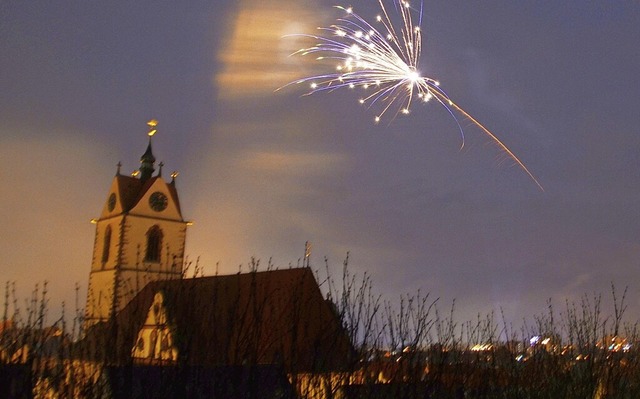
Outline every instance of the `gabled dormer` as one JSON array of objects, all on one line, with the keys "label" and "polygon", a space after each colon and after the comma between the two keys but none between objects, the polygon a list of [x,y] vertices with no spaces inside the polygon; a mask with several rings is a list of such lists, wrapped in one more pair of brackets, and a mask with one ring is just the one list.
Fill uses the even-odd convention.
[{"label": "gabled dormer", "polygon": [[137,363],[150,363],[154,364],[161,363],[173,363],[177,361],[178,353],[173,335],[172,326],[168,317],[164,299],[162,292],[157,292],[154,296],[152,304],[148,310],[144,323],[138,331],[137,337],[134,345],[131,351],[131,356]]}]

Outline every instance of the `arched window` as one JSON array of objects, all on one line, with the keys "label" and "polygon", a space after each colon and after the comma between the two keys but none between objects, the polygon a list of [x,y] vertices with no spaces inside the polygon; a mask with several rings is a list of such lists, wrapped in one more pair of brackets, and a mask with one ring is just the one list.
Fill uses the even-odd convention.
[{"label": "arched window", "polygon": [[152,262],[159,262],[161,257],[162,241],[163,236],[162,231],[156,224],[148,230],[147,235],[147,243],[145,261]]},{"label": "arched window", "polygon": [[110,225],[108,225],[105,230],[104,240],[103,243],[102,262],[105,263],[109,260],[110,247],[112,231]]}]

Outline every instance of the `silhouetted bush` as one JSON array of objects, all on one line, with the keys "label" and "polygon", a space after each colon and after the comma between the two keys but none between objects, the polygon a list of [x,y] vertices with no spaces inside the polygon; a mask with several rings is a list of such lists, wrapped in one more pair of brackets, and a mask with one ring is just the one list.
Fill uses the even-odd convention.
[{"label": "silhouetted bush", "polygon": [[[559,313],[550,301],[547,310],[516,330],[503,318],[491,314],[466,322],[456,322],[454,302],[444,313],[437,300],[423,294],[402,295],[396,303],[376,294],[369,274],[358,276],[350,272],[347,258],[338,280],[331,275],[329,266],[312,274],[307,261],[303,268],[277,270],[270,264],[261,272],[258,260],[252,260],[247,273],[228,276],[197,277],[151,283],[119,314],[82,332],[82,311],[77,304],[71,323],[66,323],[64,314],[50,326],[46,321],[48,302],[46,284],[36,287],[24,310],[19,308],[14,285],[7,283],[0,337],[0,397],[17,398],[45,397],[166,398],[426,398],[640,398],[640,371],[637,323],[625,323],[626,291],[620,297],[612,285],[613,308],[610,314],[603,312],[601,295],[585,296],[577,303],[566,302]],[[164,358],[152,350],[149,358],[135,357],[138,336],[160,291],[166,310],[166,331],[172,338],[163,347]]]}]

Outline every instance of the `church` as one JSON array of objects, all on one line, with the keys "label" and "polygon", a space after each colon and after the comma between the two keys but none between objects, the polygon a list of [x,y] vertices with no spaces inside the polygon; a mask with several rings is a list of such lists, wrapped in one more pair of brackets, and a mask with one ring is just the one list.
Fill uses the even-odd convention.
[{"label": "church", "polygon": [[162,162],[157,167],[151,144],[157,121],[149,121],[149,144],[140,159],[140,169],[129,176],[121,174],[119,163],[98,219],[94,221],[96,229],[85,312],[84,337],[76,353],[84,360],[104,366],[103,378],[107,378],[111,393],[125,386],[139,392],[171,393],[170,397],[232,397],[219,392],[236,392],[231,396],[246,395],[245,389],[256,389],[264,397],[293,397],[294,386],[314,389],[309,376],[339,372],[351,366],[355,358],[355,351],[334,304],[324,298],[310,267],[279,269],[234,274],[187,278],[183,272],[188,221],[184,219],[179,201],[175,171],[167,182],[162,175]]},{"label": "church", "polygon": [[85,325],[89,326],[98,322],[107,320],[122,310],[145,285],[152,281],[178,279],[182,278],[182,266],[184,257],[187,223],[182,216],[175,180],[177,173],[173,172],[170,183],[165,181],[162,175],[162,163],[160,163],[158,173],[154,176],[156,160],[152,150],[152,138],[156,131],[157,121],[153,120],[148,123],[150,129],[148,133],[149,143],[140,160],[140,169],[131,176],[122,175],[120,162],[99,218],[95,221],[96,231],[85,312]]}]

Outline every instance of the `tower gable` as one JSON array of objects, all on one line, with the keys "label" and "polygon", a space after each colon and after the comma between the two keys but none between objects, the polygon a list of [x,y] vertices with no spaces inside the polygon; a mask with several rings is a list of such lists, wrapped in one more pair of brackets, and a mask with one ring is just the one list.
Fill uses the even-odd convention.
[{"label": "tower gable", "polygon": [[[153,178],[144,183],[138,178],[126,176],[118,175],[114,177],[99,219],[103,219],[130,212],[134,214],[173,220],[183,220],[181,213],[177,192],[173,183],[167,183],[159,175]],[[166,206],[161,204],[164,198],[166,198]]]},{"label": "tower gable", "polygon": [[130,211],[131,214],[155,218],[182,221],[182,217],[177,199],[177,193],[175,189],[172,185],[166,183],[162,178],[158,176],[148,181],[141,190],[138,198]]}]

